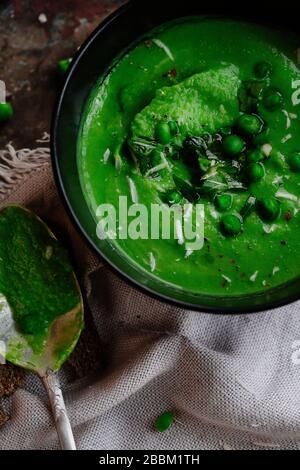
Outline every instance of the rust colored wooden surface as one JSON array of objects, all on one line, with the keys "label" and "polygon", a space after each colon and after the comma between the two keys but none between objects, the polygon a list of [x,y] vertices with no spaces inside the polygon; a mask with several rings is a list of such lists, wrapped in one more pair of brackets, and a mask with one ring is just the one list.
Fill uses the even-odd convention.
[{"label": "rust colored wooden surface", "polygon": [[12,102],[15,112],[13,119],[0,127],[0,148],[3,148],[8,141],[12,141],[16,147],[25,146],[33,146],[35,139],[40,138],[44,131],[49,131],[52,111],[56,96],[61,85],[57,70],[57,63],[60,59],[72,56],[76,50],[97,25],[116,8],[123,4],[125,0],[23,0],[0,0],[0,79],[5,81],[8,93],[8,101]]}]

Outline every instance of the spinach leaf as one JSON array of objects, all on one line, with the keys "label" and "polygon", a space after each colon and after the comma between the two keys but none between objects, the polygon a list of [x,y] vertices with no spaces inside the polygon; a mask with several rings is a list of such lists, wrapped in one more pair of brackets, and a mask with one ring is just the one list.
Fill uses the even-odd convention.
[{"label": "spinach leaf", "polygon": [[147,157],[151,154],[153,150],[155,150],[158,146],[157,142],[149,140],[138,138],[131,138],[133,139],[128,139],[128,146],[131,151],[134,155],[136,158],[141,159]]},{"label": "spinach leaf", "polygon": [[201,177],[200,182],[200,192],[205,195],[213,197],[218,193],[230,190],[241,190],[246,189],[243,182],[235,178],[230,174],[226,170],[226,164],[219,163],[210,168],[210,169],[206,174]]},{"label": "spinach leaf", "polygon": [[188,201],[193,202],[199,198],[199,189],[192,184],[189,180],[184,178],[184,177],[179,175],[173,174],[173,179],[177,189]]}]

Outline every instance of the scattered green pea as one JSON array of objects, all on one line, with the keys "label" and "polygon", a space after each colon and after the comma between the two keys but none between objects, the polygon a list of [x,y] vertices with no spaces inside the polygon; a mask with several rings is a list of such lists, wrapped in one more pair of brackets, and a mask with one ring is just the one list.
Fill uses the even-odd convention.
[{"label": "scattered green pea", "polygon": [[280,91],[274,88],[270,87],[265,90],[262,101],[265,108],[270,111],[274,111],[282,108],[283,104],[283,97]]},{"label": "scattered green pea", "polygon": [[262,179],[265,175],[265,171],[264,166],[262,163],[258,162],[256,163],[254,163],[250,164],[247,170],[247,174],[250,181],[252,182],[256,182]]},{"label": "scattered green pea", "polygon": [[166,412],[156,418],[154,425],[156,430],[159,432],[163,433],[164,432],[170,428],[174,422],[174,414],[171,412]]},{"label": "scattered green pea", "polygon": [[216,196],[214,201],[215,203],[216,208],[221,212],[229,211],[232,206],[232,196],[229,194],[221,194]]},{"label": "scattered green pea", "polygon": [[242,152],[245,148],[245,144],[244,140],[239,137],[235,135],[229,135],[224,138],[223,143],[223,149],[226,154],[230,156],[235,156]]},{"label": "scattered green pea", "polygon": [[179,204],[181,203],[183,198],[181,194],[177,191],[172,191],[168,196],[168,200],[169,204]]},{"label": "scattered green pea", "polygon": [[264,123],[260,117],[254,114],[242,114],[238,119],[237,123],[237,127],[240,133],[247,135],[256,135],[258,134],[262,131]]},{"label": "scattered green pea", "polygon": [[254,68],[254,72],[257,77],[261,79],[264,79],[270,76],[272,72],[272,64],[269,63],[265,61],[264,61],[257,63]]},{"label": "scattered green pea", "polygon": [[0,103],[0,121],[7,121],[12,118],[13,114],[14,114],[12,105],[9,103]]},{"label": "scattered green pea", "polygon": [[263,219],[270,222],[275,220],[278,218],[280,211],[280,204],[278,200],[273,197],[267,197],[257,202],[257,208],[258,212]]},{"label": "scattered green pea", "polygon": [[289,159],[289,165],[292,171],[296,172],[300,172],[300,152],[295,152],[294,155],[293,153]]},{"label": "scattered green pea", "polygon": [[170,128],[168,123],[164,121],[159,121],[156,126],[155,133],[156,140],[160,143],[165,145],[169,143],[172,137],[171,134]]},{"label": "scattered green pea", "polygon": [[179,131],[178,125],[176,121],[171,121],[168,123],[169,129],[172,135],[177,135]]},{"label": "scattered green pea", "polygon": [[241,220],[235,215],[231,214],[227,214],[226,216],[225,214],[221,220],[221,228],[223,233],[228,236],[235,236],[239,234],[241,232],[242,226]]},{"label": "scattered green pea", "polygon": [[260,149],[251,149],[247,154],[247,161],[250,163],[256,163],[264,160],[265,156],[263,153]]},{"label": "scattered green pea", "polygon": [[71,63],[72,59],[71,58],[67,58],[59,61],[57,65],[58,65],[58,69],[59,71],[62,75],[65,74],[69,67]]}]

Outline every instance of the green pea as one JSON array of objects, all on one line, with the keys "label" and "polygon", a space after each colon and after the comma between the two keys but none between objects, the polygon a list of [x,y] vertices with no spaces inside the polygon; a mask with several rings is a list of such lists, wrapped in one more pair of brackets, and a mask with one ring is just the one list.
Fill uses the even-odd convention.
[{"label": "green pea", "polygon": [[280,204],[278,200],[273,197],[267,197],[257,202],[257,210],[260,216],[265,220],[270,222],[275,220],[278,218],[280,211]]},{"label": "green pea", "polygon": [[237,155],[243,151],[245,147],[245,142],[239,137],[235,135],[229,135],[224,138],[223,143],[223,149],[226,154],[230,156],[234,156]]},{"label": "green pea", "polygon": [[168,200],[169,204],[179,204],[181,203],[183,198],[181,194],[177,191],[172,191],[168,196]]},{"label": "green pea", "polygon": [[243,114],[238,118],[237,125],[238,130],[243,134],[248,135],[255,135],[259,134],[262,130],[264,124],[262,120],[259,116],[252,114]]},{"label": "green pea", "polygon": [[226,214],[228,215],[224,215],[221,221],[221,228],[223,233],[228,236],[235,236],[239,234],[241,232],[242,226],[241,220],[236,215],[230,214]]},{"label": "green pea", "polygon": [[154,424],[155,428],[157,431],[162,433],[169,429],[172,425],[174,421],[174,414],[171,412],[165,412],[157,418],[156,419]]},{"label": "green pea", "polygon": [[295,152],[294,155],[293,153],[289,159],[289,164],[292,171],[296,172],[300,172],[300,152]]},{"label": "green pea", "polygon": [[14,113],[12,106],[10,103],[0,103],[0,121],[7,121],[12,118],[12,117]]},{"label": "green pea", "polygon": [[71,58],[67,58],[59,61],[57,65],[58,67],[59,72],[63,75],[65,74],[69,67],[71,63],[72,59]]},{"label": "green pea", "polygon": [[260,180],[265,176],[265,171],[264,166],[262,163],[256,162],[258,163],[254,163],[250,164],[247,170],[248,177],[251,182],[256,182]]},{"label": "green pea", "polygon": [[222,194],[216,196],[214,201],[215,203],[216,208],[221,212],[229,211],[232,206],[232,196],[229,194]]},{"label": "green pea", "polygon": [[176,121],[171,121],[168,123],[169,129],[172,135],[177,135],[179,131],[178,125]]},{"label": "green pea", "polygon": [[263,97],[263,101],[262,101],[265,108],[270,111],[274,111],[282,108],[283,104],[283,97],[280,91],[274,88],[270,87],[265,90]]},{"label": "green pea", "polygon": [[171,134],[170,128],[168,123],[164,121],[161,121],[157,123],[155,131],[156,140],[160,143],[165,145],[169,143],[172,137]]},{"label": "green pea", "polygon": [[265,61],[264,61],[257,63],[254,68],[255,75],[259,78],[262,79],[264,79],[271,75],[272,71],[272,64],[269,63]]},{"label": "green pea", "polygon": [[263,153],[260,149],[251,149],[247,154],[247,161],[250,163],[256,163],[264,160],[265,156]]}]

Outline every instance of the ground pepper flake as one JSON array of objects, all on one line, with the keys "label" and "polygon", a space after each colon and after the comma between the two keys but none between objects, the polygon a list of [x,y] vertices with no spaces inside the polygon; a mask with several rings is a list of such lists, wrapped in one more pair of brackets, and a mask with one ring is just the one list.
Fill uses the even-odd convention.
[{"label": "ground pepper flake", "polygon": [[284,215],[285,220],[288,222],[291,220],[292,216],[292,215],[290,210],[288,210]]},{"label": "ground pepper flake", "polygon": [[167,72],[168,73],[163,74],[163,77],[166,78],[176,78],[177,76],[177,69],[175,68],[172,69]]},{"label": "ground pepper flake", "polygon": [[149,50],[153,45],[153,41],[151,40],[146,40],[145,43],[146,46]]}]

